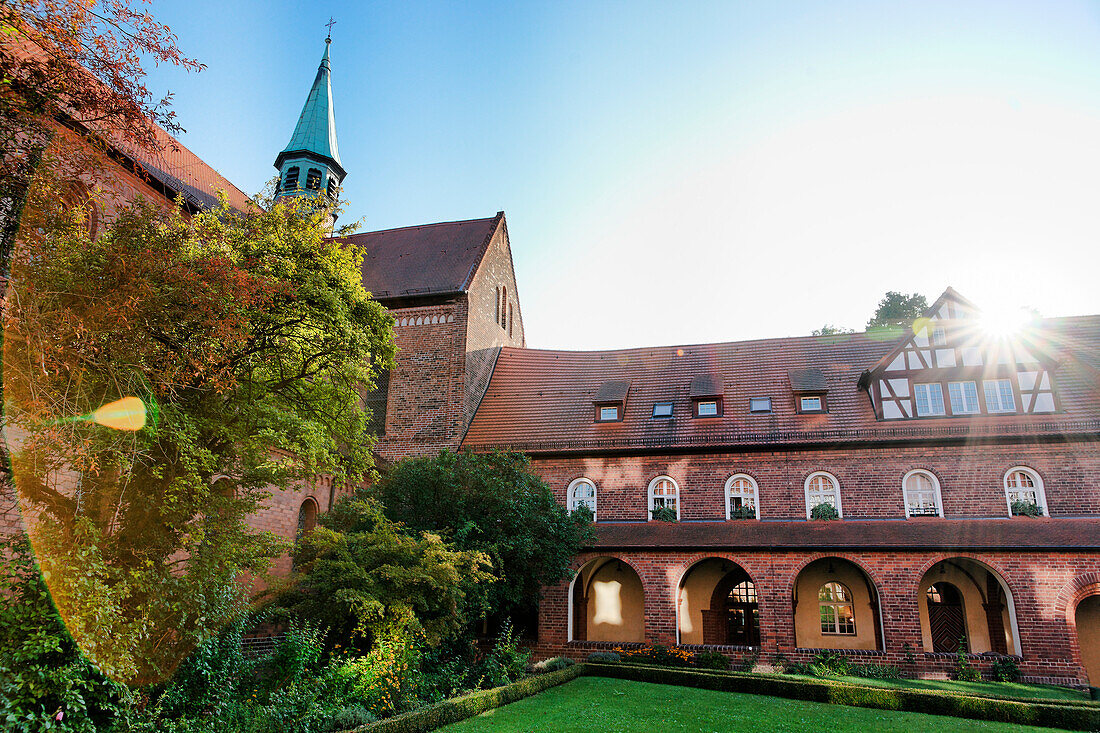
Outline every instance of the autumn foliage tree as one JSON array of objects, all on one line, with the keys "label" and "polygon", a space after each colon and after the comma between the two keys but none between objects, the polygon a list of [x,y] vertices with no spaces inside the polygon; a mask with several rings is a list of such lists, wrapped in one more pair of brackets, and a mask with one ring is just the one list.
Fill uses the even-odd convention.
[{"label": "autumn foliage tree", "polygon": [[[203,68],[200,62],[182,55],[169,28],[157,22],[147,10],[150,0],[6,0],[0,4],[0,243],[5,260],[19,223],[28,187],[60,124],[80,134],[93,147],[111,146],[151,152],[165,143],[154,127],[155,122],[171,132],[180,129],[170,108],[171,94],[159,98],[146,87],[143,63],[176,65],[193,72]],[[71,168],[87,169],[90,160],[71,161]],[[83,150],[70,148],[54,152],[80,156]]]},{"label": "autumn foliage tree", "polygon": [[[239,611],[245,591],[236,580],[241,573],[262,574],[279,548],[272,536],[252,530],[245,521],[272,487],[325,472],[340,481],[358,481],[371,471],[369,417],[359,396],[392,361],[392,318],[362,289],[358,250],[321,236],[326,211],[293,200],[243,214],[225,206],[189,217],[178,208],[166,214],[144,203],[123,211],[113,225],[93,240],[80,220],[81,208],[66,209],[56,186],[40,175],[30,192],[22,232],[13,259],[4,337],[5,400],[16,487],[40,568],[68,629],[95,664],[116,679],[144,681],[162,677],[205,635]],[[115,430],[78,418],[126,395],[140,397],[150,410],[150,422],[137,433]]]}]

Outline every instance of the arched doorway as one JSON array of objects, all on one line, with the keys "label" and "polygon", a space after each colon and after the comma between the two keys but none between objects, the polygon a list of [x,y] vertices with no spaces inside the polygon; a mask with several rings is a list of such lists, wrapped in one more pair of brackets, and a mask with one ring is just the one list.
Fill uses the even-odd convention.
[{"label": "arched doorway", "polygon": [[1002,578],[993,569],[981,562],[970,558],[955,557],[936,562],[924,575],[917,589],[921,624],[923,647],[926,652],[956,652],[962,644],[970,653],[1020,654],[1012,596]]},{"label": "arched doorway", "polygon": [[760,646],[760,618],[757,589],[753,580],[743,568],[734,562],[718,558],[707,558],[696,563],[686,571],[680,582],[678,593],[679,604],[678,623],[680,644]]},{"label": "arched doorway", "polygon": [[569,622],[569,641],[641,642],[645,640],[644,590],[637,572],[627,563],[617,558],[601,557],[586,562],[577,572],[570,587]]},{"label": "arched doorway", "polygon": [[1075,621],[1079,647],[1090,686],[1100,687],[1100,595],[1093,595],[1085,598],[1077,606],[1075,612]]},{"label": "arched doorway", "polygon": [[804,648],[847,649],[884,649],[877,588],[864,571],[853,562],[837,557],[826,557],[810,563],[800,571],[795,580],[793,598],[796,646]]},{"label": "arched doorway", "polygon": [[940,581],[931,585],[925,593],[933,652],[956,652],[961,644],[965,645],[966,633],[965,618],[962,595],[952,583]]}]

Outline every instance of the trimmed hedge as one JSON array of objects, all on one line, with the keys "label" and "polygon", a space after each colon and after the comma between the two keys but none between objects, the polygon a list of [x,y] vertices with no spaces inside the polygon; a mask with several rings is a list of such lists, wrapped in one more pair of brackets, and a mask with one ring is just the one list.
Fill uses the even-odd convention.
[{"label": "trimmed hedge", "polygon": [[636,681],[687,686],[713,690],[776,696],[807,701],[952,716],[956,717],[1077,730],[1100,730],[1100,707],[1085,702],[1039,703],[969,696],[945,692],[882,688],[827,681],[792,680],[752,674],[723,673],[634,665],[615,665],[586,663],[584,674]]},{"label": "trimmed hedge", "polygon": [[480,690],[415,710],[354,729],[356,733],[424,733],[445,725],[461,721],[487,711],[538,693],[581,676],[584,672],[586,664],[576,664],[565,669],[529,677],[508,685],[487,690]]}]

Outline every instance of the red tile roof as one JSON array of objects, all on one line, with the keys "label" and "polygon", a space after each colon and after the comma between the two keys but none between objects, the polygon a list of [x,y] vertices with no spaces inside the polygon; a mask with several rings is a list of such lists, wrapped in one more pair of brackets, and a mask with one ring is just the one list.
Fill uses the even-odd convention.
[{"label": "red tile roof", "polygon": [[[1040,416],[1000,416],[883,422],[876,420],[867,393],[858,387],[860,376],[896,345],[867,334],[787,338],[740,342],[603,351],[558,351],[503,348],[488,388],[463,442],[474,450],[506,446],[532,453],[586,452],[604,450],[698,449],[728,446],[906,440],[948,437],[965,438],[1024,433],[1100,433],[1100,390],[1096,373],[1080,356],[1100,354],[1100,316],[1045,319],[1034,332],[1056,346],[1063,361],[1054,374],[1064,412]],[[826,413],[797,415],[788,370],[819,368],[829,393]],[[622,422],[594,423],[591,408],[593,396],[604,382],[627,379],[631,386]],[[695,376],[712,373],[724,384],[723,416],[692,419],[689,392]],[[674,401],[673,420],[651,419],[653,402]],[[772,397],[772,413],[749,414],[749,397]]]},{"label": "red tile roof", "polygon": [[379,300],[465,292],[494,234],[504,217],[503,212],[498,212],[494,217],[400,228],[353,235],[345,239],[362,247],[366,252],[362,268],[364,286]]},{"label": "red tile roof", "polygon": [[748,520],[668,523],[652,522],[596,524],[593,549],[635,549],[736,548],[762,550],[811,548],[820,549],[989,549],[1044,550],[1100,548],[1100,518],[1006,518],[975,520],[925,519],[864,521],[854,520],[824,521],[758,521]]}]

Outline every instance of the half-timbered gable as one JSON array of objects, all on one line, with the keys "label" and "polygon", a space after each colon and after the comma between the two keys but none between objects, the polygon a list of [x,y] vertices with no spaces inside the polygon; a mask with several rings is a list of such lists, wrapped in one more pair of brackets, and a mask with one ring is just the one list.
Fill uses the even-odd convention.
[{"label": "half-timbered gable", "polygon": [[900,340],[897,346],[879,361],[864,377],[862,384],[868,391],[878,419],[893,420],[1053,413],[1059,410],[1053,375],[1057,362],[1034,334],[1030,334],[1026,328],[1012,334],[990,332],[980,310],[949,287]]}]

